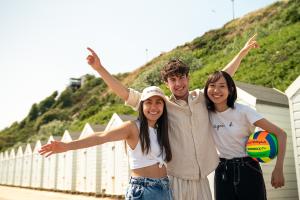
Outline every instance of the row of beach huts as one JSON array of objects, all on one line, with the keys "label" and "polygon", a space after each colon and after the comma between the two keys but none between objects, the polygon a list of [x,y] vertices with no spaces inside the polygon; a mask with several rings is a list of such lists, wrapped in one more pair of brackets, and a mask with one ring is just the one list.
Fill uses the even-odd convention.
[{"label": "row of beach huts", "polygon": [[[130,175],[128,160],[125,150],[125,145],[123,141],[113,142],[89,148],[53,155],[47,158],[39,155],[38,151],[43,144],[48,143],[52,140],[70,141],[84,137],[96,131],[109,130],[127,120],[133,120],[137,117],[122,115],[114,113],[106,127],[105,126],[86,124],[81,132],[77,133],[70,133],[67,129],[61,138],[50,136],[48,141],[38,141],[34,144],[27,144],[16,149],[11,149],[4,152],[0,152],[0,184],[38,189],[93,194],[97,196],[115,196],[124,195]],[[299,193],[300,185],[300,75],[284,93],[274,89],[237,82],[238,96],[238,102],[248,105],[255,109],[266,118],[284,129],[288,133],[287,148],[284,165],[285,187],[278,189],[271,188],[271,174],[276,160],[261,165],[264,175],[268,197],[269,200],[298,200],[300,195]],[[213,172],[209,177],[212,192],[213,194]]]},{"label": "row of beach huts", "polygon": [[16,149],[11,149],[0,153],[0,184],[5,185],[47,190],[68,192],[73,193],[84,193],[105,196],[115,196],[124,195],[130,174],[128,164],[128,159],[125,152],[124,142],[118,141],[92,147],[75,151],[71,151],[59,154],[55,154],[48,157],[41,156],[38,152],[41,146],[53,140],[60,140],[66,142],[85,137],[95,132],[107,130],[119,125],[124,121],[133,120],[137,117],[113,114],[107,126],[86,124],[81,132],[77,132],[71,133],[66,129],[62,137],[58,137],[50,136],[47,141],[42,141],[38,140],[36,143],[20,146]]}]

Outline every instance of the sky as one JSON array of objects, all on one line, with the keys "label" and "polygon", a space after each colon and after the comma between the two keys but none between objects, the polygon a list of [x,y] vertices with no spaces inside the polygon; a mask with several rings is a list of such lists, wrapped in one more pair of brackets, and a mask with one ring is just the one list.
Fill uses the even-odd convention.
[{"label": "sky", "polygon": [[221,27],[226,23],[233,19],[233,9],[235,18],[272,4],[275,0],[184,0],[43,0],[0,0],[0,90],[1,94],[0,103],[0,130],[11,125],[14,121],[20,121],[26,117],[32,105],[39,102],[49,96],[55,91],[61,92],[66,88],[71,77],[79,77],[87,73],[98,76],[86,62],[88,52],[85,47],[92,47],[98,54],[103,64],[109,72],[115,74],[121,72],[130,72],[144,64],[160,54],[171,50],[202,35],[207,31]]}]

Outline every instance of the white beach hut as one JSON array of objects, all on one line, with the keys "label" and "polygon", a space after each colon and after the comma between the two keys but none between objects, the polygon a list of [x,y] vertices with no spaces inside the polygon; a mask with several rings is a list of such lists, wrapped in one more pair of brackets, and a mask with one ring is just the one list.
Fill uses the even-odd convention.
[{"label": "white beach hut", "polygon": [[[125,148],[125,141],[117,141],[108,143],[102,145],[101,152],[102,157],[101,164],[102,168],[101,181],[101,185],[102,193],[109,195],[123,195],[127,188],[130,175],[129,163]],[[125,121],[134,120],[136,119],[136,117],[125,115],[119,115],[114,113],[109,122],[105,130],[106,131],[110,130],[120,125]]]},{"label": "white beach hut", "polygon": [[2,169],[2,173],[1,184],[5,184],[3,185],[7,184],[8,178],[8,170],[9,154],[7,149],[3,154],[3,159],[2,164],[3,162]]},{"label": "white beach hut", "polygon": [[[294,155],[293,150],[289,111],[288,104],[288,100],[285,94],[275,89],[243,83],[239,82],[236,82],[238,97],[237,102],[248,105],[264,116],[268,120],[280,127],[287,133],[287,142],[285,160],[284,164],[285,186],[278,189],[274,189],[271,185],[271,174],[276,162],[276,159],[268,163],[262,164],[261,165],[263,171],[266,187],[268,200],[281,200],[285,199],[294,200],[298,200],[298,195],[296,177]],[[211,185],[211,189],[213,190],[213,185]],[[213,182],[211,178],[209,182]]]},{"label": "white beach hut", "polygon": [[[75,192],[76,186],[76,155],[77,151],[69,151],[62,153],[58,154],[58,161],[57,182],[57,190],[64,191],[68,191]],[[71,133],[67,130],[65,130],[61,140],[63,142],[70,142],[79,138],[81,132],[73,132]]]},{"label": "white beach hut", "polygon": [[32,162],[32,152],[34,147],[34,143],[27,143],[24,154],[23,161],[23,172],[22,177],[21,186],[25,187],[29,187],[31,186],[31,182]]},{"label": "white beach hut", "polygon": [[[101,157],[100,152],[100,145],[92,147],[78,150],[77,153],[77,162],[76,167],[77,165],[76,186],[76,191],[86,193],[100,194],[101,192],[101,181],[100,183],[101,177],[101,165],[100,161]],[[83,138],[88,136],[96,132],[102,131],[106,128],[105,127],[101,125],[90,125],[88,122],[84,127],[79,138]]]},{"label": "white beach hut", "polygon": [[44,156],[41,156],[38,151],[40,150],[41,146],[47,143],[47,141],[43,140],[44,141],[39,140],[37,141],[36,142],[33,150],[32,167],[31,186],[33,188],[37,188],[35,189],[42,188],[43,184],[43,180],[44,164]]},{"label": "white beach hut", "polygon": [[15,174],[14,185],[17,186],[21,186],[22,177],[23,171],[23,161],[24,157],[25,145],[18,147],[15,159],[16,161]]},{"label": "white beach hut", "polygon": [[6,150],[3,155],[3,168],[2,181],[1,183],[5,185],[7,184],[8,180],[8,170],[9,158],[9,154],[8,152],[10,151]]},{"label": "white beach hut", "polygon": [[296,173],[298,189],[298,196],[300,196],[300,145],[300,76],[298,76],[298,77],[288,88],[285,92],[289,99],[290,117],[291,121],[292,135],[294,153],[295,159]]},{"label": "white beach hut", "polygon": [[3,168],[4,162],[4,157],[3,152],[0,152],[0,185],[2,181],[2,174],[3,170],[4,166]]},{"label": "white beach hut", "polygon": [[[57,186],[57,166],[58,154],[52,154],[52,155],[46,158],[45,156],[44,159],[44,164],[43,177],[43,181],[42,188],[45,189],[52,190],[56,190]],[[48,140],[47,143],[48,144],[52,141],[57,140],[55,141],[59,141],[62,138],[58,136],[53,136],[51,135]]]},{"label": "white beach hut", "polygon": [[7,185],[12,185],[14,184],[15,170],[15,151],[13,147],[10,151],[9,155],[8,166],[8,172]]},{"label": "white beach hut", "polygon": [[2,184],[5,184],[6,185],[8,181],[8,174],[9,158],[9,154],[8,152],[10,151],[6,150],[4,153],[3,161],[4,161],[3,167],[3,171]]}]

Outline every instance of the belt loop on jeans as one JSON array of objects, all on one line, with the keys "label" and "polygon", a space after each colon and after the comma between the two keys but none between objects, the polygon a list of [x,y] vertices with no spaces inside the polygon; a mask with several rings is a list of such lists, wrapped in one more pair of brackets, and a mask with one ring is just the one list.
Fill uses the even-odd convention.
[{"label": "belt loop on jeans", "polygon": [[241,165],[244,166],[245,160],[243,157],[241,160]]}]

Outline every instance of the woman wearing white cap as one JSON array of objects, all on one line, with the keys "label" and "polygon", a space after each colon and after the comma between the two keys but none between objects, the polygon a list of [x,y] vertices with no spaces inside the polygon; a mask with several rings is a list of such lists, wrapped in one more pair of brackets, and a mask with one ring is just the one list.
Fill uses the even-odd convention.
[{"label": "woman wearing white cap", "polygon": [[113,141],[122,140],[126,141],[131,171],[131,176],[128,188],[126,194],[126,199],[141,199],[146,200],[151,199],[171,200],[172,197],[166,170],[166,162],[170,161],[172,157],[168,134],[168,118],[165,103],[165,96],[161,89],[155,86],[150,86],[143,90],[139,107],[139,115],[137,121],[130,121],[126,122],[112,130],[101,132],[96,132],[92,135],[84,138],[67,143],[59,141],[54,141],[41,147],[40,154],[48,156],[57,153],[89,147]]}]

